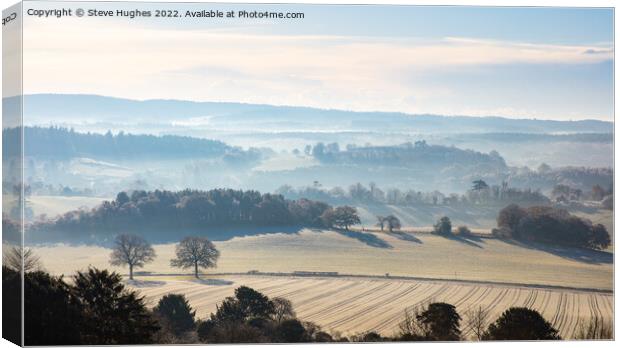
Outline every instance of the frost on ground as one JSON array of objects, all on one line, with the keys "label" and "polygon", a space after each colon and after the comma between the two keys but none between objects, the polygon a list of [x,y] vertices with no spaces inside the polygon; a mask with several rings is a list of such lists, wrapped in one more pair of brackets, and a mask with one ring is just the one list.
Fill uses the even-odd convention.
[{"label": "frost on ground", "polygon": [[[156,286],[145,285],[148,281],[132,286],[145,295],[149,304],[154,305],[164,295],[170,293],[181,293],[186,295],[193,308],[197,310],[197,318],[204,318],[216,310],[216,305],[226,297],[232,295],[235,288],[242,285],[249,286],[272,297],[281,296],[291,300],[300,319],[316,322],[328,331],[337,331],[347,335],[372,330],[385,334],[394,333],[403,317],[405,309],[430,302],[444,301],[455,305],[461,315],[471,308],[483,307],[491,310],[491,318],[495,318],[511,306],[523,306],[536,309],[559,330],[563,338],[571,338],[580,322],[595,316],[611,323],[613,316],[613,295],[609,293],[575,291],[493,285],[445,282],[378,279],[266,276],[225,276],[199,282],[167,279],[155,281]],[[464,327],[462,332],[467,333],[470,328]]]}]

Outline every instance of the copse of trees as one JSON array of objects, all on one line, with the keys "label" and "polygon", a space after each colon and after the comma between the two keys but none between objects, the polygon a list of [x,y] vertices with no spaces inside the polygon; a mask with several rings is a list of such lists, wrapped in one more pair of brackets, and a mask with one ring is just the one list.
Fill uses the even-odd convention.
[{"label": "copse of trees", "polygon": [[361,165],[366,164],[390,166],[409,166],[413,163],[425,163],[425,167],[429,170],[457,165],[469,171],[473,170],[477,171],[484,168],[488,171],[504,171],[508,168],[504,160],[497,152],[493,151],[488,154],[475,151],[440,145],[432,145],[423,140],[412,143],[406,143],[395,146],[347,146],[346,150],[342,151],[337,143],[324,144],[320,142],[309,148],[306,152],[322,162],[329,163],[348,163]]},{"label": "copse of trees", "polygon": [[323,220],[319,217],[331,207],[324,203],[306,199],[288,200],[277,194],[262,194],[256,191],[246,191],[226,189],[217,189],[206,191],[188,189],[178,192],[159,190],[148,192],[144,191],[120,192],[114,201],[106,201],[90,211],[77,210],[66,213],[52,221],[40,223],[32,227],[33,231],[61,231],[67,233],[83,233],[84,229],[105,233],[119,230],[132,231],[140,231],[146,228],[153,230],[166,230],[182,228],[190,229],[217,226],[322,226]]},{"label": "copse of trees", "polygon": [[[91,268],[83,272],[78,272],[68,284],[62,277],[55,277],[41,270],[25,272],[23,277],[24,299],[24,344],[29,345],[63,345],[146,344],[155,343],[155,334],[161,328],[146,306],[143,298],[133,291],[126,289],[121,280],[121,276],[113,272]],[[3,291],[20,286],[21,280],[19,272],[3,266]],[[8,301],[5,305],[11,305]]]},{"label": "copse of trees", "polygon": [[211,314],[210,318],[199,323],[197,330],[199,338],[203,343],[246,343],[269,342],[289,343],[310,342],[332,342],[332,337],[315,324],[298,320],[295,316],[293,308],[288,301],[272,300],[265,295],[249,287],[241,286],[235,290],[235,297],[228,297],[217,307],[216,312]]},{"label": "copse of trees", "polygon": [[344,206],[333,209],[328,209],[321,215],[321,219],[322,219],[325,226],[330,227],[344,228],[346,231],[351,226],[362,223],[361,222],[356,208],[348,206]]},{"label": "copse of trees", "polygon": [[392,231],[396,229],[397,230],[401,228],[401,223],[399,218],[393,215],[389,215],[387,216],[377,216],[378,223],[376,224],[381,227],[381,231],[384,231],[384,228],[387,227],[389,233],[394,232]]},{"label": "copse of trees", "polygon": [[435,234],[447,236],[445,235],[451,235],[452,233],[452,224],[450,218],[446,216],[442,216],[436,223],[433,227],[433,233]]},{"label": "copse of trees", "polygon": [[559,340],[562,338],[558,335],[558,331],[536,311],[528,308],[520,307],[514,307],[505,311],[494,323],[490,324],[487,330],[482,336],[482,340]]},{"label": "copse of trees", "polygon": [[496,236],[504,238],[511,238],[524,241],[532,241],[560,245],[598,249],[605,249],[611,244],[609,233],[602,224],[593,224],[588,220],[572,215],[565,210],[544,206],[538,206],[523,208],[516,205],[509,205],[499,212],[497,220],[498,228],[492,231]]},{"label": "copse of trees", "polygon": [[160,320],[174,336],[181,336],[195,329],[196,325],[195,318],[195,312],[191,307],[184,295],[176,294],[167,294],[162,297],[152,311],[160,318]]}]

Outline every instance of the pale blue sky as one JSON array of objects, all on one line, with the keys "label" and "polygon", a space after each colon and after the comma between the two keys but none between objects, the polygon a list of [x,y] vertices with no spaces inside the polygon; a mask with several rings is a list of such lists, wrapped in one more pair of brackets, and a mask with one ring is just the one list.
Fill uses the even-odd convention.
[{"label": "pale blue sky", "polygon": [[[140,99],[163,98],[298,105],[366,111],[373,110],[460,115],[487,115],[530,118],[566,119],[613,119],[613,13],[612,9],[438,7],[392,6],[176,4],[180,10],[213,9],[230,10],[247,9],[305,12],[304,20],[118,19],[71,18],[62,20],[26,17],[25,50],[25,82],[26,92],[90,93]],[[72,7],[107,9],[122,7],[149,9],[170,7],[166,4],[72,3]],[[45,8],[62,7],[62,4],[29,2],[27,7]]]}]

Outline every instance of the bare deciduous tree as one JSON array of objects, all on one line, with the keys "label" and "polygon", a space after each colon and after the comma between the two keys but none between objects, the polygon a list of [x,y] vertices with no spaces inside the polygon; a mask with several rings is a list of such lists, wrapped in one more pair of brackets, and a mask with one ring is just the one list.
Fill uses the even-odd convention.
[{"label": "bare deciduous tree", "polygon": [[117,266],[129,265],[129,278],[133,281],[133,269],[136,267],[142,267],[147,263],[152,261],[156,255],[154,250],[146,240],[139,236],[124,234],[116,236],[114,243],[115,245],[110,257],[111,259],[109,264]]},{"label": "bare deciduous tree", "polygon": [[383,232],[386,220],[387,219],[383,216],[377,215],[379,216],[376,216],[378,223],[377,221],[377,226],[379,226],[380,227],[382,232]]},{"label": "bare deciduous tree", "polygon": [[474,309],[469,309],[465,314],[465,322],[472,334],[477,340],[481,340],[483,336],[485,331],[489,324],[490,310],[486,309],[481,306]]},{"label": "bare deciduous tree", "polygon": [[195,277],[198,278],[198,268],[205,268],[216,267],[220,254],[213,243],[206,238],[196,237],[185,237],[176,247],[176,254],[177,258],[171,260],[171,266],[185,269],[186,268],[194,268]]},{"label": "bare deciduous tree", "polygon": [[35,255],[31,249],[27,248],[23,248],[19,246],[13,246],[5,253],[3,253],[3,265],[9,268],[19,272],[22,268],[22,261],[23,263],[23,268],[24,272],[29,272],[39,270],[41,269],[41,265],[39,257]]}]

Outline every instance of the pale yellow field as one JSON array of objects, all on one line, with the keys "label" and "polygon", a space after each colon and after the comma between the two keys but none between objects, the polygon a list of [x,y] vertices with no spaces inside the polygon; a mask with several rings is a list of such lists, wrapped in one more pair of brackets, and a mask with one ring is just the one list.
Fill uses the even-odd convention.
[{"label": "pale yellow field", "polygon": [[[336,331],[348,335],[373,330],[386,334],[394,333],[403,317],[405,309],[436,301],[444,301],[455,305],[462,316],[469,308],[485,307],[491,311],[493,320],[506,309],[512,306],[526,306],[537,310],[558,329],[564,338],[571,338],[580,320],[598,317],[610,323],[613,317],[613,298],[611,294],[603,293],[557,290],[450,282],[328,277],[256,276],[235,275],[231,276],[211,277],[200,280],[174,280],[169,277],[143,277],[129,284],[144,295],[151,307],[166,293],[181,293],[186,295],[190,303],[197,312],[197,318],[204,318],[216,310],[216,305],[226,297],[233,295],[233,289],[244,284],[272,297],[281,296],[291,300],[300,319],[316,322],[328,331]],[[470,329],[463,324],[463,332],[467,334]]]},{"label": "pale yellow field", "polygon": [[[230,240],[215,243],[221,253],[217,268],[208,272],[233,273],[257,270],[263,272],[330,271],[344,274],[409,276],[429,278],[470,280],[602,289],[609,290],[613,288],[613,265],[611,261],[611,254],[565,249],[547,251],[530,247],[525,247],[494,239],[462,240],[449,239],[425,233],[409,234],[365,233],[351,232],[346,235],[336,232],[305,229],[295,234],[278,233],[234,238]],[[127,269],[111,267],[108,262],[110,250],[100,247],[47,246],[33,248],[48,271],[57,274],[71,274],[90,265],[102,268],[111,268],[126,273]],[[154,245],[158,257],[141,270],[161,274],[175,274],[189,272],[170,267],[170,259],[174,258],[174,244]]]}]

